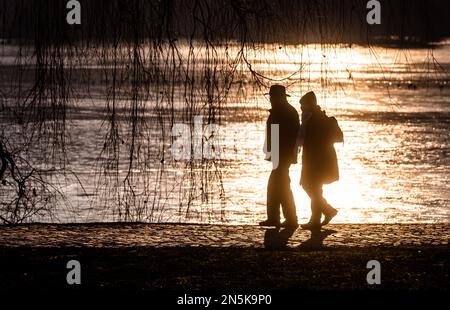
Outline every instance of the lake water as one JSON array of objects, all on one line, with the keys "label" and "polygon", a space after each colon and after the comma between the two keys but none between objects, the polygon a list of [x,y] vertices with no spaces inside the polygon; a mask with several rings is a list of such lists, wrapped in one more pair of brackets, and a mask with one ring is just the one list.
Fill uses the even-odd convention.
[{"label": "lake water", "polygon": [[[258,73],[264,76],[266,84],[279,83],[287,85],[291,104],[300,111],[298,100],[308,90],[316,91],[319,104],[328,114],[336,117],[344,133],[345,143],[335,144],[340,168],[340,181],[324,187],[324,196],[339,212],[335,223],[444,222],[450,221],[450,45],[444,44],[434,50],[422,49],[405,50],[354,46],[328,47],[315,45],[283,47],[268,45],[247,53],[247,60]],[[127,147],[130,142],[128,121],[126,117],[120,120],[119,130],[124,138],[117,153],[120,159],[114,168],[107,168],[105,162],[114,156],[102,151],[109,128],[105,118],[106,98],[93,90],[94,96],[77,96],[68,114],[66,149],[68,175],[52,172],[48,164],[41,167],[67,199],[55,206],[54,217],[34,216],[34,221],[79,222],[134,220],[150,222],[197,222],[208,223],[253,224],[265,218],[266,184],[272,165],[264,160],[263,148],[265,120],[270,103],[264,93],[267,89],[257,89],[251,80],[245,65],[237,67],[237,78],[228,92],[214,97],[223,100],[218,131],[221,151],[220,159],[210,162],[199,159],[190,162],[173,160],[170,150],[170,127],[167,122],[162,130],[157,118],[151,115],[159,103],[150,98],[143,105],[149,109],[145,123],[140,132],[140,150],[135,159],[137,163],[129,170]],[[301,167],[300,163],[291,167],[291,185],[295,198],[299,220],[305,223],[310,215],[309,199],[298,184]],[[174,110],[181,111],[186,100],[186,89],[178,83],[173,82]],[[4,49],[0,63],[4,66],[10,65],[13,53]],[[208,108],[197,99],[196,115]],[[119,100],[117,106],[126,110],[129,106],[127,100]],[[193,119],[184,115],[178,122],[188,124]],[[4,119],[2,130],[14,132]],[[209,63],[200,54],[197,62]],[[40,153],[36,150],[35,159],[38,164]]]}]

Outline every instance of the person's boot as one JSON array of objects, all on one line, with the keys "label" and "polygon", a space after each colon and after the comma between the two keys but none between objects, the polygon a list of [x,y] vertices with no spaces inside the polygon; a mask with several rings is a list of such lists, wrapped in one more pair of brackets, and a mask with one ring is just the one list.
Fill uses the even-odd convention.
[{"label": "person's boot", "polygon": [[319,222],[315,222],[309,221],[308,223],[300,225],[302,229],[307,230],[319,230],[321,227],[321,223]]},{"label": "person's boot", "polygon": [[338,212],[339,211],[329,205],[327,205],[327,207],[322,211],[325,217],[321,224],[323,226],[327,225],[337,214]]},{"label": "person's boot", "polygon": [[295,229],[296,229],[300,226],[299,225],[297,221],[287,221],[287,220],[283,222],[280,226],[284,228]]},{"label": "person's boot", "polygon": [[268,219],[268,220],[263,221],[259,223],[259,226],[271,226],[278,227],[280,226],[280,222],[279,221],[271,220]]},{"label": "person's boot", "polygon": [[320,207],[317,202],[312,202],[311,205],[311,217],[308,223],[300,225],[302,229],[309,230],[315,230],[319,229],[320,231],[321,225],[320,221],[321,219],[321,211]]}]

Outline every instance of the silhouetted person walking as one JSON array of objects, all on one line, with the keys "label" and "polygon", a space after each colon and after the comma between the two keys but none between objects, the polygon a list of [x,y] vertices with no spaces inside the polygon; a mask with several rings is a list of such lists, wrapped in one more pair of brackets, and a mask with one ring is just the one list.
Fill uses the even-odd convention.
[{"label": "silhouetted person walking", "polygon": [[[287,102],[285,87],[280,85],[272,85],[269,94],[272,108],[269,110],[270,114],[267,121],[265,149],[267,155],[266,159],[272,161],[273,165],[273,169],[269,178],[267,190],[267,220],[259,223],[262,226],[271,226],[298,227],[295,204],[290,187],[289,169],[291,164],[297,162],[297,152],[296,145],[297,133],[300,127],[299,120],[299,116],[295,108]],[[280,225],[280,204],[282,208],[285,222]],[[272,136],[272,129],[278,125],[279,135]]]},{"label": "silhouetted person walking", "polygon": [[[299,146],[303,146],[302,159],[302,167],[300,184],[311,199],[311,217],[308,223],[300,226],[305,229],[312,229],[319,228],[323,225],[328,224],[338,211],[329,205],[323,197],[322,185],[331,183],[339,179],[339,173],[336,153],[333,144],[336,142],[343,142],[343,134],[335,118],[327,116],[318,105],[314,92],[309,92],[300,99],[302,114],[302,124],[300,128],[297,143]],[[320,222],[322,214],[325,216],[323,222]]]}]

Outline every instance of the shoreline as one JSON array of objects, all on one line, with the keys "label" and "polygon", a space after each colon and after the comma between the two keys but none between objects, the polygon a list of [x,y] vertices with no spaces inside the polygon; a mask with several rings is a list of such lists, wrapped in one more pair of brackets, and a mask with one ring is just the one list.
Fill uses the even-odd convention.
[{"label": "shoreline", "polygon": [[[0,288],[5,290],[24,289],[55,290],[104,290],[115,289],[159,291],[163,289],[196,291],[203,290],[344,290],[424,290],[436,289],[445,291],[450,289],[448,261],[449,254],[450,224],[330,224],[322,232],[313,234],[299,229],[291,234],[285,230],[277,231],[256,226],[240,226],[175,224],[144,224],[104,223],[100,224],[25,224],[10,226],[0,226],[0,263],[3,267],[0,273]],[[81,263],[82,276],[81,285],[75,288],[66,283],[67,263],[72,259]],[[366,280],[369,260],[378,260],[381,265],[381,285],[369,285]]]},{"label": "shoreline", "polygon": [[153,247],[161,248],[172,247],[211,247],[262,248],[294,248],[308,242],[314,246],[327,247],[343,246],[348,247],[399,247],[448,246],[450,238],[450,224],[444,223],[384,224],[330,224],[324,227],[321,232],[312,233],[307,230],[298,229],[294,231],[284,229],[278,230],[272,227],[261,227],[257,225],[239,225],[168,223],[127,223],[116,223],[58,224],[42,224],[38,223],[28,224],[6,225],[0,226],[0,247],[9,247],[25,246],[34,247]]}]

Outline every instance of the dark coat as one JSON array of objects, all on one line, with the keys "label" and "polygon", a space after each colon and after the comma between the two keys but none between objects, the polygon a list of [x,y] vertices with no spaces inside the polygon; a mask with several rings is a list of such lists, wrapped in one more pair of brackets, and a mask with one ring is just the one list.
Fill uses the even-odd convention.
[{"label": "dark coat", "polygon": [[322,110],[318,109],[305,124],[305,139],[303,144],[302,163],[301,181],[300,182],[302,186],[308,186],[312,184],[328,184],[333,182],[339,180],[339,172],[336,154],[333,143],[338,142],[343,142],[343,134],[334,117],[328,117]]},{"label": "dark coat", "polygon": [[285,102],[269,110],[270,114],[266,124],[266,151],[269,152],[271,151],[272,138],[270,129],[272,124],[279,124],[279,164],[288,164],[297,163],[296,141],[298,132],[300,125],[298,111],[287,102]]}]

